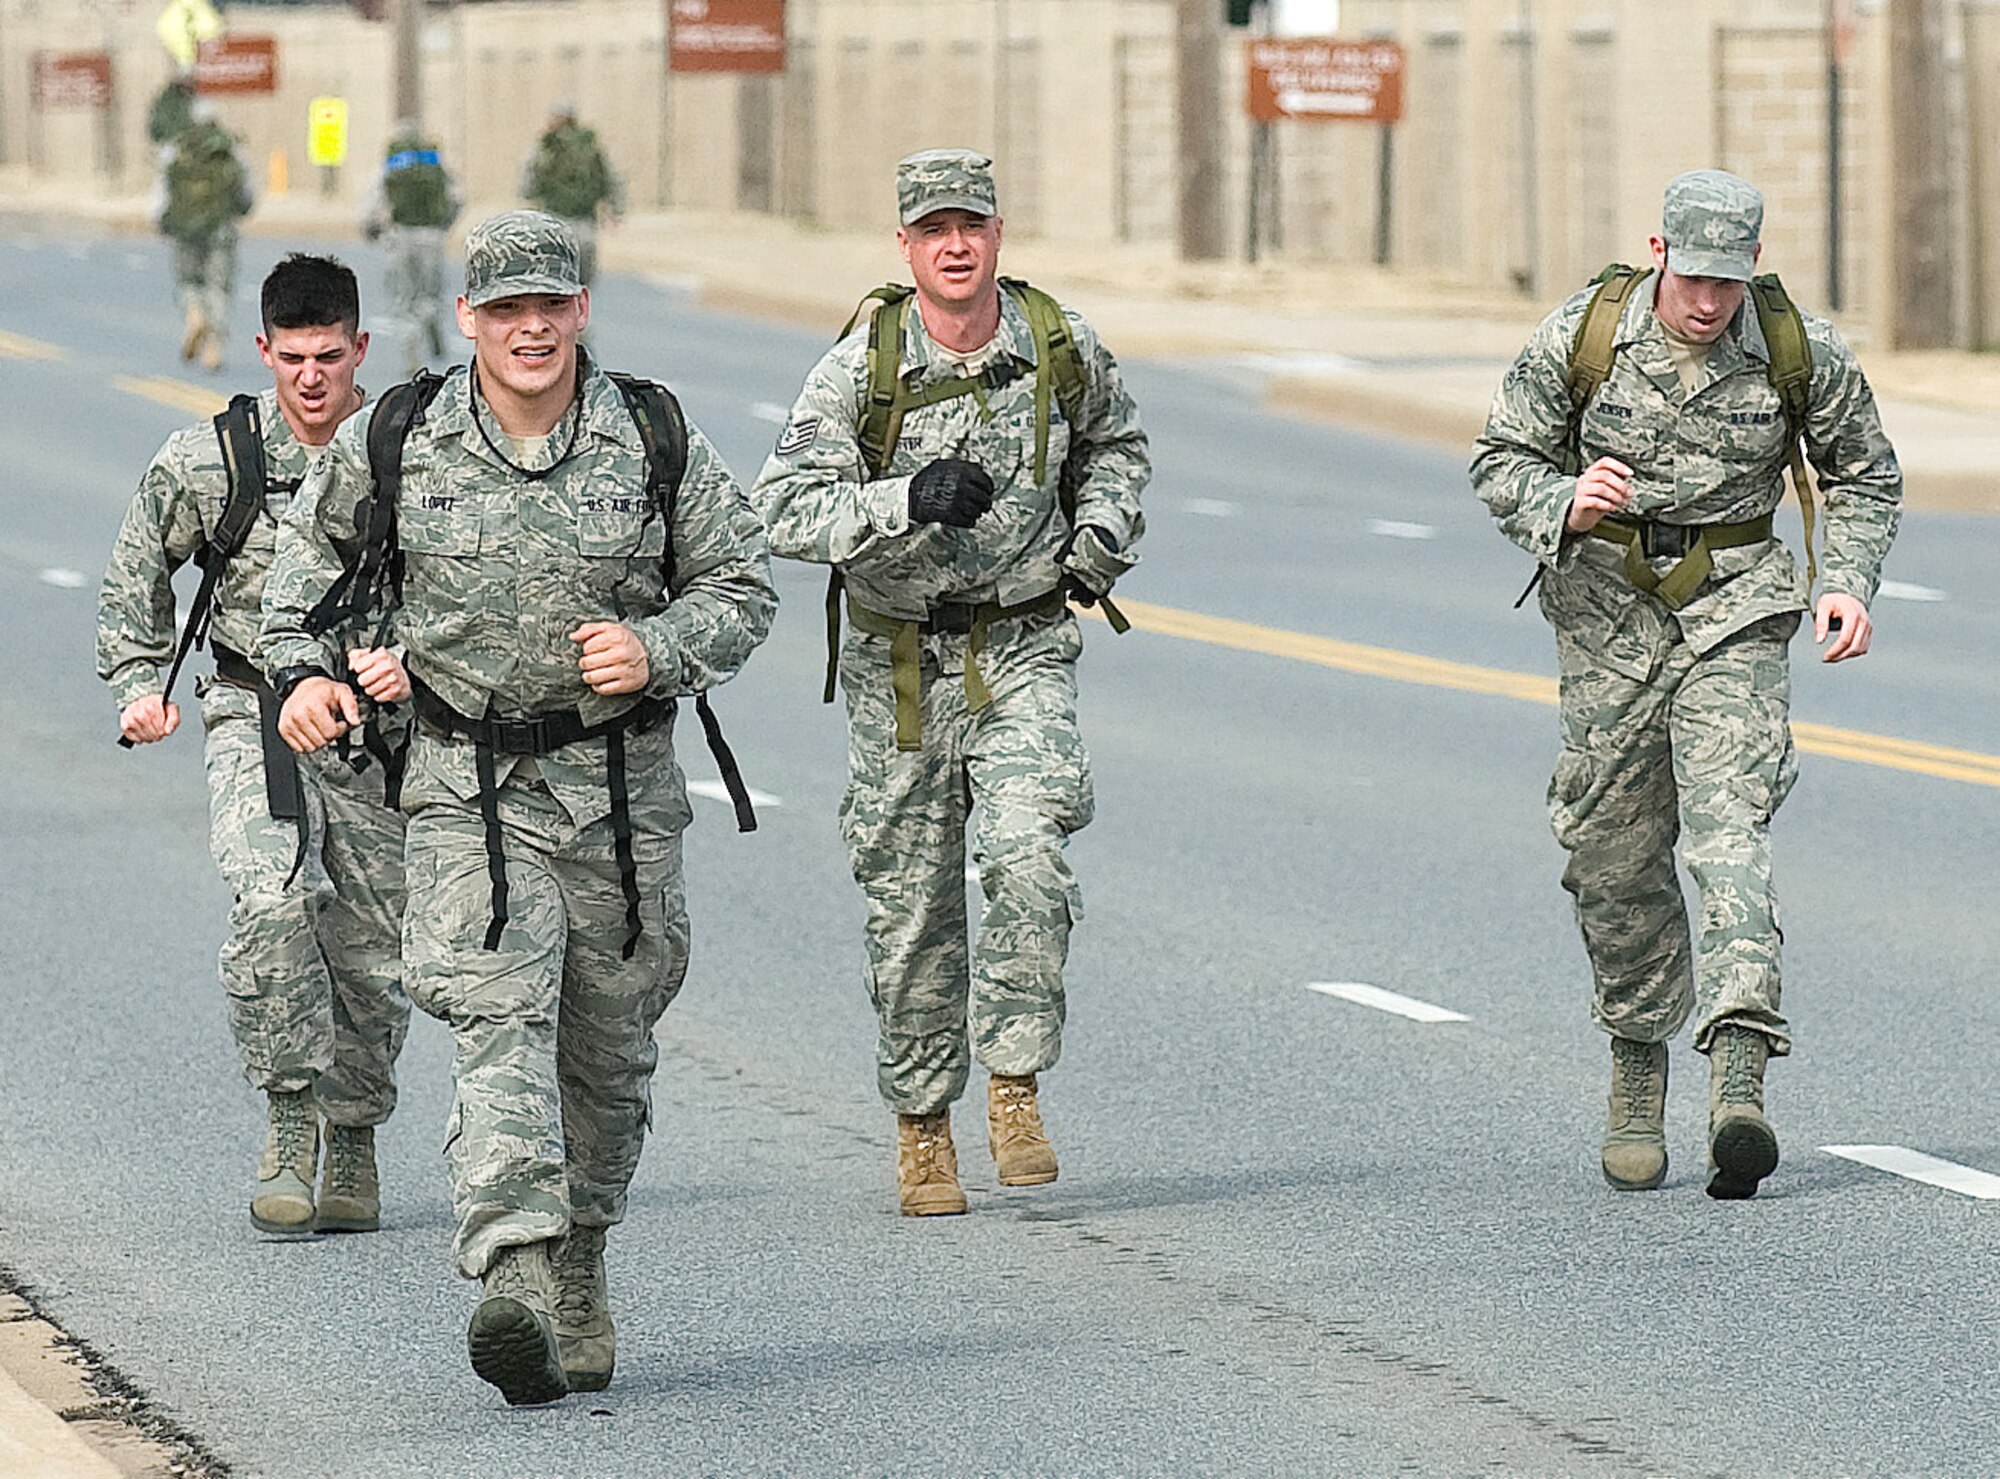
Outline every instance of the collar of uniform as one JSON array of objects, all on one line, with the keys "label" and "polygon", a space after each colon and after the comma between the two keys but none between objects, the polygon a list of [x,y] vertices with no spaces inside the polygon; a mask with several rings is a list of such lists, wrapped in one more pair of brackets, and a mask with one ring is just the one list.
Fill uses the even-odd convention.
[{"label": "collar of uniform", "polygon": [[[913,297],[906,325],[903,355],[903,378],[912,385],[956,377],[961,373],[960,367],[939,353],[923,322],[919,302]],[[1005,355],[1032,367],[1036,364],[1033,335],[1023,312],[1012,294],[997,288],[1000,296],[1001,314],[994,341]]]},{"label": "collar of uniform", "polygon": [[584,406],[584,432],[591,437],[608,439],[637,452],[643,452],[643,445],[631,411],[618,385],[590,359],[587,364],[583,388]]},{"label": "collar of uniform", "polygon": [[[582,391],[584,430],[591,437],[606,437],[634,450],[642,450],[636,426],[615,383],[592,361],[586,360]],[[473,415],[471,377],[463,367],[456,367],[426,417],[438,440],[457,438],[466,449],[489,461],[495,460]],[[565,433],[564,423],[558,423],[557,434]],[[497,423],[489,428],[498,435]]]},{"label": "collar of uniform", "polygon": [[279,404],[276,390],[273,386],[260,392],[257,399],[266,460],[266,476],[280,481],[300,475],[320,449],[306,447],[299,439]]}]

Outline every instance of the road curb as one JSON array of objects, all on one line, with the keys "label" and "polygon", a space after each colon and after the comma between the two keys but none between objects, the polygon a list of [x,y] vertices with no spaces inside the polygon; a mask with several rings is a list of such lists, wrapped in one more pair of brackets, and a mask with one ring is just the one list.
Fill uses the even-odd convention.
[{"label": "road curb", "polygon": [[28,1395],[4,1369],[0,1369],[0,1474],[30,1476],[34,1479],[120,1479],[119,1470],[94,1450],[62,1419]]}]

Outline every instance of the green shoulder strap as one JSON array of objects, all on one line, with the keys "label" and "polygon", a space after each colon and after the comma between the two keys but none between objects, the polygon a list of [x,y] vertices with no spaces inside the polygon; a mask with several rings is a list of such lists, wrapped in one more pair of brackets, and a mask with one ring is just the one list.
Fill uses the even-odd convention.
[{"label": "green shoulder strap", "polygon": [[[1035,476],[1038,484],[1045,475],[1051,392],[1074,428],[1079,418],[1087,384],[1084,366],[1069,323],[1056,299],[1020,279],[1001,279],[1003,288],[1015,299],[1030,327],[1036,351],[1037,371],[1035,392],[1037,429]],[[1064,487],[1065,516],[1074,519],[1074,488]]]},{"label": "green shoulder strap", "polygon": [[1571,407],[1566,452],[1571,474],[1581,474],[1580,430],[1582,415],[1592,398],[1609,376],[1615,355],[1617,332],[1626,308],[1640,284],[1652,273],[1619,262],[1608,265],[1596,279],[1597,286],[1572,341],[1566,384]]},{"label": "green shoulder strap", "polygon": [[1787,455],[1794,491],[1801,508],[1808,573],[1808,594],[1817,580],[1815,545],[1816,506],[1802,447],[1810,401],[1810,389],[1813,370],[1811,351],[1802,316],[1775,273],[1756,276],[1750,284],[1750,296],[1770,355],[1769,378],[1781,401],[1786,425]]},{"label": "green shoulder strap", "polygon": [[905,408],[899,401],[902,337],[913,288],[891,282],[866,294],[841,332],[842,339],[852,332],[865,314],[871,314],[867,355],[868,384],[866,402],[857,435],[869,479],[883,477],[893,457]]}]

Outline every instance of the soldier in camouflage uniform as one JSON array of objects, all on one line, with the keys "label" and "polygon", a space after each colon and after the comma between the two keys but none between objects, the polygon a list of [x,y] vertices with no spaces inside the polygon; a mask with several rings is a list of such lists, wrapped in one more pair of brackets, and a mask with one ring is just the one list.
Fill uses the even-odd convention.
[{"label": "soldier in camouflage uniform", "polygon": [[[762,525],[708,440],[692,432],[669,523],[651,491],[642,436],[620,388],[577,349],[589,308],[569,229],[544,213],[506,212],[470,232],[457,322],[476,347],[470,372],[453,370],[403,444],[395,520],[403,571],[393,615],[420,717],[402,797],[410,816],[405,954],[412,998],[454,1031],[456,1092],[447,1139],[457,1217],[456,1263],[485,1288],[468,1333],[473,1368],[515,1404],[608,1385],[615,1358],[602,1261],[606,1230],[621,1219],[647,1124],[655,1026],[686,974],[689,940],[681,871],[681,834],[692,818],[672,739],[675,700],[727,680],[766,634],[775,604]],[[373,502],[366,427],[356,420],[313,473],[288,517],[267,594],[263,657],[287,699],[280,729],[302,751],[332,742],[355,717],[352,692],[328,676],[337,655],[315,632],[314,606],[363,555],[356,507]]]},{"label": "soldier in camouflage uniform", "polygon": [[[1065,1005],[1062,971],[1081,900],[1064,845],[1093,815],[1091,775],[1075,716],[1075,665],[1082,639],[1064,596],[1095,601],[1136,561],[1141,492],[1151,473],[1146,440],[1114,360],[1085,320],[1042,299],[1072,341],[1083,389],[1073,418],[1048,383],[1056,368],[1027,312],[1028,294],[996,282],[1001,230],[990,160],[965,150],[927,150],[898,165],[899,245],[917,284],[900,331],[900,431],[882,464],[865,447],[872,325],[846,336],[812,371],[754,491],[778,554],[833,566],[845,585],[851,630],[838,656],[850,727],[850,778],[840,816],[854,874],[867,898],[867,979],[879,1018],[878,1088],[899,1119],[899,1205],[906,1216],[964,1212],[949,1117],[967,1082],[970,1049],[989,1070],[989,1141],[1003,1185],[1053,1182],[1058,1164],[1039,1115],[1036,1075],[1057,1063]],[[976,949],[967,940],[965,832],[970,821],[986,906]]]},{"label": "soldier in camouflage uniform", "polygon": [[[205,736],[213,856],[236,901],[219,965],[231,1023],[249,1080],[268,1095],[269,1133],[250,1213],[257,1228],[276,1235],[374,1228],[380,1216],[373,1129],[389,1117],[397,1098],[392,1070],[409,1021],[400,968],[403,819],[385,800],[384,768],[363,760],[361,769],[336,758],[301,767],[303,819],[276,818],[267,755],[287,777],[291,758],[263,721],[277,706],[252,663],[278,522],[313,453],[363,401],[353,381],[367,349],[352,272],[325,258],[292,257],[275,268],[263,287],[264,331],[258,343],[275,382],[255,403],[266,465],[262,512],[218,582],[210,634],[218,671],[197,684]],[[121,706],[121,730],[134,743],[155,743],[176,731],[181,711],[163,692],[161,669],[175,654],[173,573],[214,539],[230,490],[217,428],[207,421],[171,435],[140,482],[105,574],[99,606],[98,668]],[[314,1197],[320,1114],[326,1118],[324,1179]],[[377,738],[396,729],[393,710],[376,716]]]},{"label": "soldier in camouflage uniform", "polygon": [[579,124],[573,104],[561,103],[551,110],[547,127],[523,172],[522,195],[533,207],[562,218],[578,241],[581,281],[587,288],[595,281],[597,257],[597,232],[600,215],[608,211],[615,218],[623,211],[622,186],[610,168],[593,129]]},{"label": "soldier in camouflage uniform", "polygon": [[[1540,561],[1542,610],[1557,634],[1563,744],[1548,797],[1555,835],[1571,856],[1564,875],[1596,979],[1595,1020],[1612,1037],[1612,1096],[1602,1170],[1614,1188],[1651,1189],[1665,1178],[1666,1044],[1693,1013],[1695,1047],[1711,1058],[1710,1195],[1747,1198],[1778,1163],[1777,1138],[1762,1110],[1765,1059],[1789,1052],[1789,1027],[1780,1012],[1780,922],[1772,883],[1769,822],[1794,782],[1787,646],[1807,608],[1828,663],[1864,655],[1873,632],[1867,608],[1898,522],[1902,479],[1864,376],[1844,340],[1824,319],[1801,315],[1811,372],[1802,427],[1805,451],[1819,478],[1827,515],[1817,598],[1770,521],[1782,498],[1791,435],[1773,374],[1779,356],[1745,294],[1759,250],[1762,196],[1738,177],[1707,169],[1676,177],[1666,189],[1661,233],[1650,239],[1656,277],[1642,280],[1616,322],[1610,375],[1578,414],[1566,385],[1592,291],[1579,292],[1541,324],[1499,389],[1470,468],[1474,487],[1506,534]],[[1701,900],[1698,969],[1673,853],[1677,835]]]},{"label": "soldier in camouflage uniform", "polygon": [[446,231],[462,209],[456,184],[442,163],[435,143],[425,138],[416,119],[401,120],[390,142],[381,174],[364,210],[363,233],[370,241],[381,239],[384,248],[387,310],[378,317],[377,328],[402,341],[404,373],[409,376],[446,353],[439,320],[443,293],[443,255]]},{"label": "soldier in camouflage uniform", "polygon": [[161,152],[153,217],[172,244],[174,281],[185,320],[181,358],[193,361],[198,355],[205,369],[220,371],[233,291],[239,221],[252,207],[249,174],[237,152],[235,138],[217,121],[209,101],[197,97],[191,107],[191,121]]}]

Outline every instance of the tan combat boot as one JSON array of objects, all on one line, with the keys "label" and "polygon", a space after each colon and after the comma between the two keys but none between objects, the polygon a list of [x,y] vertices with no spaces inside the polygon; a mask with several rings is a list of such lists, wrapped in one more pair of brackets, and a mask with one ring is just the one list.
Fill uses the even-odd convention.
[{"label": "tan combat boot", "polygon": [[509,1405],[531,1405],[558,1400],[569,1391],[553,1327],[553,1279],[550,1255],[554,1239],[500,1249],[483,1276],[483,1296],[468,1327],[468,1350],[475,1374],[498,1388]]},{"label": "tan combat boot", "polygon": [[1706,1193],[1717,1199],[1745,1199],[1755,1195],[1760,1181],[1772,1173],[1779,1161],[1778,1137],[1763,1112],[1763,1077],[1771,1043],[1763,1033],[1744,1028],[1724,1027],[1717,1030],[1710,1045],[1710,1155],[1713,1171]]},{"label": "tan combat boot", "polygon": [[267,1091],[269,1121],[266,1143],[259,1166],[257,1188],[250,1205],[251,1222],[259,1231],[278,1237],[306,1237],[313,1233],[315,1217],[314,1184],[318,1153],[318,1120],[307,1090],[291,1092]]},{"label": "tan combat boot", "polygon": [[180,348],[180,356],[183,361],[192,361],[200,349],[207,330],[206,319],[200,307],[191,303],[185,312],[184,335]]},{"label": "tan combat boot", "polygon": [[1668,1164],[1664,1132],[1664,1118],[1668,1073],[1668,1046],[1664,1043],[1648,1043],[1612,1036],[1611,1041],[1612,1071],[1607,1132],[1601,1150],[1601,1170],[1608,1184],[1621,1191],[1653,1190],[1664,1182]]},{"label": "tan combat boot", "polygon": [[556,1243],[551,1260],[554,1282],[553,1323],[561,1362],[571,1391],[600,1391],[610,1386],[615,1358],[615,1331],[609,1310],[603,1259],[606,1231],[600,1227],[572,1226],[569,1236]]},{"label": "tan combat boot", "polygon": [[988,1113],[989,1145],[1002,1186],[1033,1186],[1054,1182],[1058,1175],[1057,1158],[1043,1126],[1037,1099],[1036,1075],[1005,1075],[994,1073],[989,1078]]},{"label": "tan combat boot", "polygon": [[204,345],[201,352],[201,362],[204,368],[212,372],[219,372],[223,365],[223,341],[221,328],[209,323],[205,326]]},{"label": "tan combat boot", "polygon": [[319,1232],[357,1232],[378,1230],[380,1223],[380,1190],[374,1150],[374,1128],[344,1126],[328,1122],[325,1128],[325,1154],[316,1223]]},{"label": "tan combat boot", "polygon": [[900,1210],[904,1216],[958,1215],[967,1212],[967,1202],[959,1182],[955,1150],[951,1136],[949,1109],[925,1116],[898,1115],[898,1179]]}]

